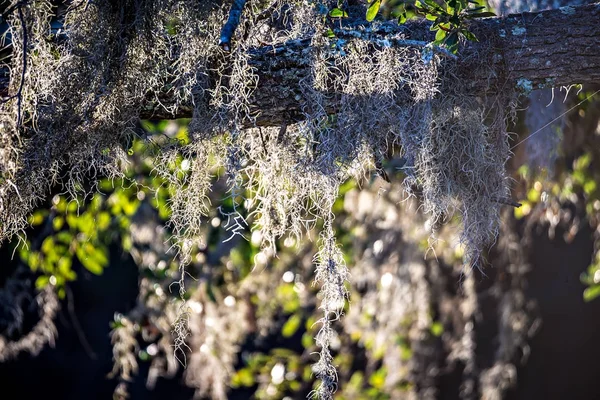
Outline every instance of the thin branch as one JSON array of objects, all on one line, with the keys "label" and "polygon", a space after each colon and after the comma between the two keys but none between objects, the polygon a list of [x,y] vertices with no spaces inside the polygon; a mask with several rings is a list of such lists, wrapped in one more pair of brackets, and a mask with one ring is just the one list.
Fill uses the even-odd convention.
[{"label": "thin branch", "polygon": [[68,300],[67,302],[68,310],[75,331],[81,344],[88,355],[92,360],[96,360],[97,356],[87,339],[85,333],[82,328],[76,315],[74,307],[74,301],[72,292],[68,285],[66,288],[66,292]]},{"label": "thin branch", "polygon": [[26,3],[26,1],[21,1],[13,6],[2,15],[3,19],[5,19],[5,15],[10,13],[16,9],[23,30],[22,39],[22,49],[23,54],[21,78],[17,93],[7,98],[0,101],[0,104],[5,103],[15,98],[17,99],[17,127],[21,126],[22,118],[22,94],[25,82],[25,78],[27,66],[27,56],[28,36],[26,23],[22,8]]},{"label": "thin branch", "polygon": [[15,9],[19,8],[27,3],[27,0],[23,0],[16,3],[5,10],[4,13],[0,14],[0,17],[4,20],[6,20],[6,16],[12,13]]},{"label": "thin branch", "polygon": [[376,161],[375,162],[375,170],[378,176],[382,178],[385,182],[390,183],[391,183],[391,181],[388,175],[383,166],[382,157],[377,157]]},{"label": "thin branch", "polygon": [[422,40],[401,39],[389,37],[390,38],[384,38],[370,37],[362,32],[354,30],[348,30],[343,28],[341,29],[334,29],[335,36],[350,38],[354,38],[364,36],[369,39],[373,43],[382,47],[419,47],[423,49],[423,57],[426,58],[429,53],[436,53],[440,55],[454,60],[458,60],[458,56],[452,53],[446,49],[436,45],[434,45],[430,42]]},{"label": "thin branch", "polygon": [[277,144],[279,144],[283,143],[287,129],[287,124],[285,123],[283,123],[278,134],[277,140]]},{"label": "thin branch", "polygon": [[221,30],[220,43],[219,43],[225,51],[229,51],[232,37],[240,22],[240,19],[246,0],[234,0],[231,7],[228,19],[226,23]]},{"label": "thin branch", "polygon": [[511,206],[517,208],[521,207],[522,205],[521,203],[513,201],[513,200],[505,198],[492,198],[492,201],[502,204]]},{"label": "thin branch", "polygon": [[[464,85],[464,91],[473,96],[484,96],[515,88],[522,90],[524,86],[534,89],[578,83],[586,84],[600,81],[600,55],[591,50],[600,38],[600,5],[591,5],[573,7],[574,15],[566,15],[559,10],[551,10],[494,18],[484,18],[471,22],[472,31],[477,37],[490,39],[479,42],[468,42],[461,48],[459,59],[447,58],[442,67],[440,87],[452,86],[459,82]],[[248,48],[248,62],[259,78],[250,100],[250,108],[256,111],[255,119],[247,122],[247,126],[280,126],[284,123],[291,124],[304,119],[302,109],[308,100],[301,89],[301,83],[311,76],[311,61],[305,50],[310,47],[311,37],[304,37],[273,45]],[[410,22],[405,25],[388,24],[374,31],[360,26],[362,22],[349,22],[344,29],[337,29],[333,32],[341,39],[359,38],[379,46],[415,46],[422,50],[425,57],[441,49],[436,47],[429,49],[423,47],[433,39],[428,23]],[[190,103],[173,106],[173,100],[166,95],[161,98],[166,107],[172,106],[173,112],[167,112],[159,104],[145,104],[141,118],[190,118],[194,108]],[[333,114],[338,110],[340,93],[327,89],[326,111]],[[402,40],[403,35],[408,35],[411,39]]]},{"label": "thin branch", "polygon": [[22,71],[20,84],[19,89],[16,95],[17,97],[17,110],[18,114],[17,123],[17,127],[21,126],[22,115],[21,111],[22,107],[22,93],[24,85],[27,65],[27,48],[28,44],[27,29],[22,9],[22,4],[17,9],[20,22],[21,22],[23,32],[22,41],[23,41],[22,46],[23,57],[22,66]]}]

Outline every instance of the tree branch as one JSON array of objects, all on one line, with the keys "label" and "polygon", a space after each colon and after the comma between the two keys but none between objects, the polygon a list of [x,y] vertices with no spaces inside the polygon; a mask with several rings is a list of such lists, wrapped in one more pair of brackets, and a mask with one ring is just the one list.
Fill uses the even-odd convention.
[{"label": "tree branch", "polygon": [[[532,13],[517,14],[498,18],[488,18],[471,21],[470,29],[481,41],[465,43],[456,60],[443,56],[442,69],[451,70],[452,74],[441,74],[447,81],[440,82],[442,96],[445,88],[459,82],[474,96],[493,94],[516,88],[526,93],[534,89],[600,82],[600,3]],[[258,73],[258,83],[249,102],[256,117],[256,124],[260,126],[280,126],[302,120],[302,108],[306,101],[299,84],[311,75],[310,37],[303,40],[294,40],[279,46],[266,46],[251,50],[249,64]],[[418,21],[400,25],[391,22],[380,25],[375,31],[372,25],[363,20],[347,18],[336,32],[337,37],[351,36],[373,41],[377,44],[396,46],[413,46],[433,41],[433,33],[429,31],[430,21]],[[174,102],[168,93],[159,94],[160,104],[149,103],[143,105],[141,119],[167,119],[192,117],[192,104],[179,106],[173,114],[167,110]],[[239,20],[239,14],[245,1],[236,0],[222,33],[221,44],[228,43]],[[328,100],[327,110],[334,113],[339,105],[339,93],[329,92],[326,96]],[[411,40],[403,41],[391,39],[405,32]]]},{"label": "tree branch", "polygon": [[[455,82],[458,78],[474,96],[492,94],[516,87],[525,93],[534,89],[600,81],[600,3],[576,7],[569,7],[533,13],[525,13],[498,18],[489,18],[472,21],[471,28],[481,42],[468,42],[461,50],[457,61],[446,59],[444,65],[451,66],[457,72],[451,79]],[[263,47],[252,50],[250,65],[255,68],[259,76],[258,85],[251,100],[252,109],[256,112],[258,125],[269,126],[295,122],[302,118],[301,108],[306,100],[301,92],[299,82],[310,74],[310,64],[309,39],[291,41],[279,47]],[[352,36],[361,36],[368,39],[377,34],[392,36],[403,32],[410,33],[411,40],[428,42],[433,39],[427,22],[414,22],[403,25],[388,23],[380,27],[378,32],[358,28],[364,21],[345,21],[345,27],[351,27]],[[182,107],[173,114],[169,114],[149,103],[141,118],[175,118],[191,116],[192,106]],[[328,107],[332,113],[336,110],[336,93],[328,93],[330,100]],[[342,29],[336,33],[343,36],[348,30]],[[390,40],[392,46],[403,45]],[[168,105],[170,99],[163,99]]]},{"label": "tree branch", "polygon": [[241,16],[246,0],[234,0],[231,7],[228,19],[226,23],[223,27],[221,31],[220,40],[220,45],[225,49],[223,50],[229,51],[232,37],[239,24]]}]

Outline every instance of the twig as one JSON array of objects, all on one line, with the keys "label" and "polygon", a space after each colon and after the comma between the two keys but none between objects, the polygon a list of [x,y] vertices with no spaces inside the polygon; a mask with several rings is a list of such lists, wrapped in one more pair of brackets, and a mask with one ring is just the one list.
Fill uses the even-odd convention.
[{"label": "twig", "polygon": [[19,18],[22,26],[23,34],[22,41],[23,39],[22,47],[23,57],[23,61],[21,79],[19,89],[16,95],[17,97],[17,110],[18,114],[17,121],[17,127],[21,126],[22,112],[21,114],[22,102],[22,93],[24,85],[27,65],[27,40],[28,42],[27,33],[27,28],[24,17],[21,4],[17,9]]},{"label": "twig", "polygon": [[66,285],[66,292],[68,300],[67,305],[69,314],[71,318],[72,323],[79,340],[87,354],[92,360],[96,360],[97,356],[87,339],[85,334],[81,326],[75,313],[73,295],[71,289]]},{"label": "twig", "polygon": [[502,204],[508,205],[513,207],[518,208],[522,206],[522,204],[514,201],[510,199],[504,198],[492,198],[492,201]]},{"label": "twig", "polygon": [[263,135],[262,128],[258,126],[259,136],[261,140],[263,150],[263,154],[267,154],[268,153],[266,143]]},{"label": "twig", "polygon": [[228,19],[221,31],[220,42],[220,46],[222,46],[225,51],[229,51],[232,37],[234,33],[240,22],[240,18],[242,13],[243,8],[247,0],[234,0],[231,7]]},{"label": "twig", "polygon": [[369,32],[361,31],[357,29],[352,29],[343,28],[339,29],[333,29],[336,36],[344,38],[363,38],[369,40],[375,44],[382,47],[392,47],[393,45],[401,47],[416,47],[421,48],[425,51],[433,52],[451,59],[458,60],[457,56],[446,49],[426,41],[419,40],[392,38],[381,38],[376,36]]},{"label": "twig", "polygon": [[383,166],[383,163],[380,157],[377,157],[376,161],[375,162],[375,167],[377,175],[382,178],[385,182],[390,183],[391,183],[390,179],[388,175]]},{"label": "twig", "polygon": [[284,140],[287,129],[287,124],[285,123],[283,123],[278,134],[277,140],[277,144],[281,144],[283,141]]},{"label": "twig", "polygon": [[27,3],[27,0],[23,0],[16,3],[5,10],[4,13],[0,14],[0,18],[1,16],[3,20],[6,20],[6,16],[12,13],[15,9],[19,8]]}]

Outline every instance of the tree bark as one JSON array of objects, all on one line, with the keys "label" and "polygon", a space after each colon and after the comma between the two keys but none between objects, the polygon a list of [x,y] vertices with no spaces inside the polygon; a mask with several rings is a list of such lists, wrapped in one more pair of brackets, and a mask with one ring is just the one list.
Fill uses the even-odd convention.
[{"label": "tree bark", "polygon": [[[480,42],[467,42],[461,49],[456,60],[446,57],[441,68],[456,71],[443,79],[460,80],[470,94],[477,96],[487,95],[514,89],[527,93],[534,89],[600,82],[600,3],[576,7],[564,7],[554,10],[518,14],[497,18],[488,18],[471,21],[470,30],[479,38]],[[251,108],[256,114],[256,125],[269,126],[293,123],[302,119],[302,106],[307,102],[300,89],[300,82],[309,76],[311,61],[309,45],[310,39],[292,41],[278,47],[263,47],[252,50],[250,64],[258,74],[258,84],[251,98]],[[433,41],[428,22],[419,21],[400,25],[389,23],[382,26],[378,32],[368,32],[364,29],[351,28],[353,37],[360,36],[369,39],[380,33],[382,38],[403,32],[410,32],[410,40]],[[165,119],[191,117],[192,106],[182,106],[173,115],[152,104],[146,104],[141,119]],[[328,93],[329,103],[327,108],[333,113],[336,109],[337,93]],[[346,27],[359,26],[362,21],[344,21]],[[335,33],[343,36],[347,29],[342,29]],[[447,82],[442,81],[442,96]],[[163,98],[163,104],[169,104],[169,98]]]}]

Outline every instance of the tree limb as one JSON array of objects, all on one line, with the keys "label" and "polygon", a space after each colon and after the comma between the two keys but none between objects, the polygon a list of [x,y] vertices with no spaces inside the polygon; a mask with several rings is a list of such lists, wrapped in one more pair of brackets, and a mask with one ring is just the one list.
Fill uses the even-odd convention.
[{"label": "tree limb", "polygon": [[226,23],[223,27],[221,31],[220,40],[220,45],[225,49],[223,50],[229,51],[232,38],[240,22],[241,15],[245,4],[247,0],[234,0],[231,7],[228,19]]},{"label": "tree limb", "polygon": [[[452,74],[442,74],[449,82],[441,81],[441,94],[447,85],[461,82],[472,95],[477,96],[497,93],[516,88],[524,93],[541,88],[600,82],[600,3],[575,7],[563,7],[559,9],[532,13],[525,13],[496,18],[488,18],[471,21],[470,29],[480,41],[467,43],[462,47],[457,61],[445,56],[442,69],[452,70]],[[302,107],[306,100],[300,88],[300,82],[311,75],[310,37],[304,40],[294,40],[277,47],[267,46],[251,50],[250,64],[258,74],[258,84],[251,98],[251,108],[256,115],[256,124],[262,126],[279,126],[292,123],[302,119]],[[407,33],[411,43],[388,40],[391,46],[413,45],[417,43],[427,43],[433,40],[429,21],[418,21],[405,24],[387,23],[380,26],[376,32],[363,26],[373,26],[362,20],[349,18],[344,20],[344,27],[336,31],[337,35],[349,34],[371,40],[376,36],[382,38],[396,36],[400,33]],[[166,119],[192,117],[192,105],[182,105],[173,114],[157,104],[149,103],[143,106],[142,119]],[[339,103],[339,93],[327,93],[327,109],[333,113]],[[167,106],[174,103],[168,94],[160,94],[160,103]],[[224,33],[232,20],[233,11],[224,29]],[[234,5],[245,3],[237,0]]]}]

